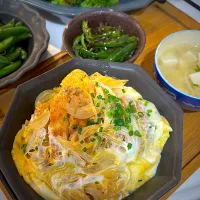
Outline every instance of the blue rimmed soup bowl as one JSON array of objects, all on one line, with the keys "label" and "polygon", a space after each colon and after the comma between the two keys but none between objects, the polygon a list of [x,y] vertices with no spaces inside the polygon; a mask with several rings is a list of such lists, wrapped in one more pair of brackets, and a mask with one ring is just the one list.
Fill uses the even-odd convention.
[{"label": "blue rimmed soup bowl", "polygon": [[160,54],[169,48],[173,45],[179,44],[182,42],[194,42],[194,41],[200,44],[200,31],[198,30],[184,30],[182,31],[176,32],[168,36],[161,41],[156,50],[155,56],[154,73],[154,78],[159,85],[180,105],[180,107],[186,110],[196,111],[200,111],[200,98],[187,94],[178,89],[174,86],[165,78],[160,69],[159,63],[158,61]]}]

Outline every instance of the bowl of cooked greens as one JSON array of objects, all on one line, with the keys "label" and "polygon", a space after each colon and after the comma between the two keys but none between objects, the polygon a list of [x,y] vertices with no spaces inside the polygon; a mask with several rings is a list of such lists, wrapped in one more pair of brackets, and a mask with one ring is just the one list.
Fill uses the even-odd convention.
[{"label": "bowl of cooked greens", "polygon": [[64,47],[72,57],[78,57],[88,59],[103,60],[117,62],[133,62],[139,56],[143,49],[145,45],[146,39],[144,30],[141,26],[135,19],[124,13],[108,10],[97,10],[93,11],[89,11],[85,13],[81,14],[73,19],[67,24],[63,33],[63,45]]},{"label": "bowl of cooked greens", "polygon": [[146,6],[152,2],[153,0],[101,0],[33,0],[19,0],[43,11],[46,11],[52,14],[59,16],[65,16],[72,17],[89,10],[95,9],[110,8],[115,10],[124,11],[128,11],[137,9],[142,8]]},{"label": "bowl of cooked greens", "polygon": [[17,80],[26,72],[31,69],[35,67],[44,51],[47,49],[48,45],[49,36],[47,31],[45,27],[45,23],[44,19],[40,17],[38,13],[24,5],[16,1],[6,0],[2,0],[0,3],[0,87],[4,87],[7,85],[12,83]]}]

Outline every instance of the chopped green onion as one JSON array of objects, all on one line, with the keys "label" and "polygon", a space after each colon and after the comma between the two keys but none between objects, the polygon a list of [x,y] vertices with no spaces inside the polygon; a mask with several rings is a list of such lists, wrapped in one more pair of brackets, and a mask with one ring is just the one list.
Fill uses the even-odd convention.
[{"label": "chopped green onion", "polygon": [[132,144],[130,143],[128,143],[127,147],[129,151],[132,147]]},{"label": "chopped green onion", "polygon": [[197,64],[195,70],[196,72],[200,72],[200,68]]},{"label": "chopped green onion", "polygon": [[22,144],[21,149],[22,153],[24,153],[25,155],[27,144]]},{"label": "chopped green onion", "polygon": [[72,125],[72,129],[75,130],[77,127],[77,125]]},{"label": "chopped green onion", "polygon": [[45,138],[44,140],[43,138],[43,142],[47,142],[49,140]]},{"label": "chopped green onion", "polygon": [[121,118],[117,119],[114,120],[114,125],[117,126],[124,126],[124,120]]},{"label": "chopped green onion", "polygon": [[98,113],[97,116],[100,117],[101,115],[101,113]]},{"label": "chopped green onion", "polygon": [[125,120],[126,124],[132,123],[131,122],[131,114],[125,113]]},{"label": "chopped green onion", "polygon": [[96,180],[95,184],[99,184],[98,180],[97,182]]},{"label": "chopped green onion", "polygon": [[104,87],[104,92],[105,94],[109,94],[109,90],[105,88]]},{"label": "chopped green onion", "polygon": [[100,118],[98,118],[97,123],[101,123],[102,121],[102,119]]},{"label": "chopped green onion", "polygon": [[139,131],[137,129],[135,132],[134,130],[134,135],[138,137],[141,137],[141,135]]},{"label": "chopped green onion", "polygon": [[200,85],[196,84],[194,84],[192,85],[198,87]]},{"label": "chopped green onion", "polygon": [[95,98],[95,97],[94,93],[90,93],[91,97],[94,98]]},{"label": "chopped green onion", "polygon": [[141,117],[145,116],[144,115],[144,113],[142,112],[138,112],[138,116]]},{"label": "chopped green onion", "polygon": [[102,107],[103,111],[105,108],[106,107]]},{"label": "chopped green onion", "polygon": [[129,136],[133,136],[134,134],[134,132],[133,131],[129,131]]},{"label": "chopped green onion", "polygon": [[81,139],[80,144],[83,144],[85,142],[82,140]]},{"label": "chopped green onion", "polygon": [[97,139],[100,143],[102,139],[101,136],[98,135],[97,138]]},{"label": "chopped green onion", "polygon": [[122,89],[122,92],[125,93],[125,89]]},{"label": "chopped green onion", "polygon": [[94,138],[91,138],[90,141],[93,142],[97,139]]},{"label": "chopped green onion", "polygon": [[128,125],[128,130],[131,131],[133,130],[133,126],[132,125]]},{"label": "chopped green onion", "polygon": [[117,117],[122,117],[124,113],[124,111],[123,107],[120,103],[116,103],[115,108],[115,112],[114,116]]},{"label": "chopped green onion", "polygon": [[102,99],[102,95],[98,95],[97,98],[98,100]]},{"label": "chopped green onion", "polygon": [[140,118],[137,116],[135,116],[135,119],[138,120]]},{"label": "chopped green onion", "polygon": [[134,105],[132,105],[132,101],[130,101],[128,106],[127,107],[125,111],[127,112],[125,113],[135,113],[136,111]]},{"label": "chopped green onion", "polygon": [[86,126],[94,125],[95,124],[94,120],[88,120],[86,124]]},{"label": "chopped green onion", "polygon": [[114,129],[116,131],[121,130],[121,126],[115,126]]},{"label": "chopped green onion", "polygon": [[98,133],[96,132],[95,131],[94,136],[98,136]]},{"label": "chopped green onion", "polygon": [[138,180],[138,182],[142,182],[142,180]]},{"label": "chopped green onion", "polygon": [[147,111],[147,115],[150,116],[150,113],[153,111],[150,109],[148,110]]},{"label": "chopped green onion", "polygon": [[82,127],[79,127],[78,130],[78,134],[81,135],[82,131]]},{"label": "chopped green onion", "polygon": [[104,92],[105,94],[109,94],[109,91],[105,88],[104,87]]},{"label": "chopped green onion", "polygon": [[146,106],[147,106],[149,102],[146,100],[144,104]]},{"label": "chopped green onion", "polygon": [[149,128],[152,128],[152,126],[149,126]]},{"label": "chopped green onion", "polygon": [[82,150],[84,152],[88,151],[87,150],[85,146]]},{"label": "chopped green onion", "polygon": [[36,146],[35,148],[36,152],[38,150],[38,146]]},{"label": "chopped green onion", "polygon": [[98,102],[96,105],[96,107],[100,107],[100,103]]},{"label": "chopped green onion", "polygon": [[66,117],[65,116],[61,118],[64,123],[66,121]]},{"label": "chopped green onion", "polygon": [[99,130],[99,132],[102,132],[103,131],[103,127],[100,127]]},{"label": "chopped green onion", "polygon": [[95,84],[96,87],[99,87],[99,85],[97,81]]},{"label": "chopped green onion", "polygon": [[105,99],[104,102],[106,105],[108,103],[108,99]]},{"label": "chopped green onion", "polygon": [[113,111],[110,109],[106,112],[106,115],[109,116],[107,117],[111,119],[114,115]]}]

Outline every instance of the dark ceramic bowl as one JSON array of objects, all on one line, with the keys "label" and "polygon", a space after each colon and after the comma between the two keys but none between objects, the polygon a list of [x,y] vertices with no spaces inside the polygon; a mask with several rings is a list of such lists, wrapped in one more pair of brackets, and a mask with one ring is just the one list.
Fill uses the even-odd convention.
[{"label": "dark ceramic bowl", "polygon": [[0,78],[0,88],[5,87],[5,86],[14,82],[20,78],[24,73],[34,68],[37,64],[41,56],[46,50],[48,46],[49,36],[49,35],[46,29],[46,25],[45,21],[37,12],[25,5],[15,0],[1,0],[0,3],[0,23],[7,23],[12,19],[14,18],[16,22],[18,21],[22,21],[25,26],[29,28],[33,37],[31,39],[27,40],[22,43],[21,44],[25,50],[27,50],[28,54],[28,58],[24,64],[16,71],[9,75],[3,78]]},{"label": "dark ceramic bowl", "polygon": [[11,152],[15,136],[24,123],[27,118],[29,120],[34,110],[34,105],[37,95],[43,91],[58,86],[64,77],[73,70],[78,68],[83,70],[90,75],[97,71],[104,75],[112,76],[121,79],[128,79],[129,81],[127,85],[134,88],[146,99],[154,103],[159,111],[169,122],[173,130],[170,134],[170,137],[164,147],[160,163],[158,167],[156,175],[141,187],[127,197],[126,200],[156,200],[168,191],[179,182],[181,175],[182,153],[182,144],[183,112],[180,108],[156,83],[152,78],[148,76],[142,68],[136,65],[125,63],[110,63],[102,61],[79,59],[75,58],[68,62],[19,86],[17,88],[9,109],[4,120],[0,133],[0,170],[2,174],[0,172],[0,177],[3,182],[12,196],[16,196],[17,197],[12,199],[25,200],[43,200],[24,180],[19,174],[12,159]]},{"label": "dark ceramic bowl", "polygon": [[131,36],[135,36],[139,39],[137,48],[130,59],[125,62],[132,62],[136,60],[136,59],[141,53],[144,48],[146,42],[146,38],[145,33],[142,27],[141,26],[135,19],[124,13],[114,11],[110,10],[96,10],[94,11],[89,11],[79,15],[74,18],[67,24],[63,33],[63,43],[64,47],[72,57],[75,57],[72,47],[73,45],[73,41],[77,36],[82,34],[82,28],[81,24],[83,20],[84,20],[88,21],[89,27],[90,27],[94,30],[95,30],[99,27],[100,23],[106,24],[109,26],[115,27],[119,27],[120,26],[124,32],[125,33]]}]

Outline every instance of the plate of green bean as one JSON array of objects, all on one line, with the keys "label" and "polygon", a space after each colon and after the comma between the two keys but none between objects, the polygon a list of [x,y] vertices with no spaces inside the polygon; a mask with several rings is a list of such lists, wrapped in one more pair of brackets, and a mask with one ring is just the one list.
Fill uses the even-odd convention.
[{"label": "plate of green bean", "polygon": [[14,19],[12,19],[12,20],[5,24],[1,23],[0,26],[0,78],[2,78],[12,73],[21,67],[28,57],[28,55],[27,51],[23,48],[21,43],[31,38],[33,36],[32,35],[29,28],[25,27],[21,21],[18,21],[16,24]]},{"label": "plate of green bean", "polygon": [[49,35],[45,26],[45,22],[36,11],[33,10],[17,1],[7,0],[1,0],[0,3],[0,88],[4,87],[14,82],[20,78],[24,73],[31,69],[35,67],[44,51],[48,48]]}]

